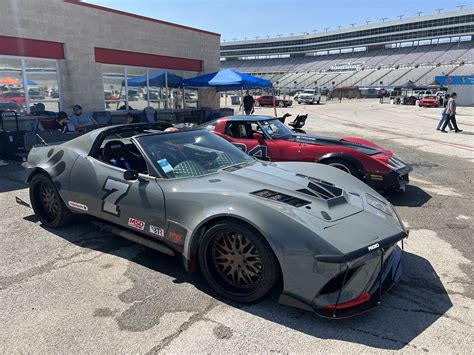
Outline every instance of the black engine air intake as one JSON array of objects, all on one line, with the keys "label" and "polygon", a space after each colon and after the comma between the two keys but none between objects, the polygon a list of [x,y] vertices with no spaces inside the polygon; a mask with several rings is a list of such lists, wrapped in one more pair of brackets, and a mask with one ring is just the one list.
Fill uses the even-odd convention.
[{"label": "black engine air intake", "polygon": [[262,189],[264,190],[260,190],[250,193],[252,194],[260,197],[269,199],[287,204],[288,204],[295,207],[301,207],[310,204],[310,202],[302,199],[285,194],[266,189]]}]

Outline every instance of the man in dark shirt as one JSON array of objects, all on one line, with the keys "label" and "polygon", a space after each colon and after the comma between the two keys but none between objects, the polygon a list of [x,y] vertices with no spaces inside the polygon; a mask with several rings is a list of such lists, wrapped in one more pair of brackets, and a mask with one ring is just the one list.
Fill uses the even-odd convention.
[{"label": "man in dark shirt", "polygon": [[243,102],[244,110],[246,115],[250,115],[253,113],[254,109],[254,105],[255,101],[253,97],[253,95],[252,97],[247,89],[246,94],[243,98]]}]

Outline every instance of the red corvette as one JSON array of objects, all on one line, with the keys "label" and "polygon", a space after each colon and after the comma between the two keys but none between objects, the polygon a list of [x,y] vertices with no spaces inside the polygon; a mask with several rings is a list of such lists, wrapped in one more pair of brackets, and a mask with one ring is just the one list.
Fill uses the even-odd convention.
[{"label": "red corvette", "polygon": [[352,137],[337,138],[295,133],[277,119],[266,116],[229,116],[205,123],[206,128],[229,141],[250,155],[262,160],[275,161],[292,161],[313,162],[325,164],[338,168],[357,177],[372,187],[379,190],[390,189],[397,189],[404,190],[409,180],[409,172],[413,169],[401,160],[395,157],[391,151],[384,149],[369,141]]},{"label": "red corvette", "polygon": [[439,102],[437,97],[433,96],[426,96],[428,97],[423,97],[419,102],[419,106],[422,107],[439,107]]}]

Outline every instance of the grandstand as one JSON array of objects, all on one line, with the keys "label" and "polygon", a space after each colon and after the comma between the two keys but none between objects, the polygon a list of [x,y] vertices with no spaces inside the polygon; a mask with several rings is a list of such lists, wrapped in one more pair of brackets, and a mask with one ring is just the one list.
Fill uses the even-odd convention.
[{"label": "grandstand", "polygon": [[465,9],[459,11],[436,14],[385,22],[339,30],[298,36],[227,42],[221,42],[221,67],[233,69],[272,80],[275,86],[294,90],[315,86],[331,88],[348,86],[371,87],[392,87],[401,86],[410,81],[419,86],[433,85],[435,76],[450,75],[474,75],[474,9]]}]

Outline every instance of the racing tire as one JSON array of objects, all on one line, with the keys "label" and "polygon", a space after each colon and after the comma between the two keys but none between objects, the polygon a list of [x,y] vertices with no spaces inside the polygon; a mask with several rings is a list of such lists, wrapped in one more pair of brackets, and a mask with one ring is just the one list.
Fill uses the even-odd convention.
[{"label": "racing tire", "polygon": [[224,220],[217,222],[208,229],[200,242],[198,250],[200,269],[209,285],[223,298],[229,300],[241,303],[253,303],[266,296],[275,285],[280,277],[280,270],[278,262],[272,250],[265,240],[254,228],[243,222],[232,220]]},{"label": "racing tire", "polygon": [[328,159],[322,162],[325,164],[334,167],[352,175],[358,178],[359,178],[359,172],[357,168],[351,163],[346,160],[342,159]]},{"label": "racing tire", "polygon": [[318,106],[320,103],[320,99],[318,99],[316,103],[317,103]]},{"label": "racing tire", "polygon": [[285,103],[281,101],[278,103],[278,107],[282,108],[285,107]]},{"label": "racing tire", "polygon": [[301,104],[301,101],[298,101],[298,104]]},{"label": "racing tire", "polygon": [[48,227],[55,228],[64,226],[70,223],[73,219],[73,215],[66,206],[62,200],[57,189],[52,181],[47,175],[41,173],[34,176],[31,181],[29,191],[32,207],[35,214],[42,224]]}]

